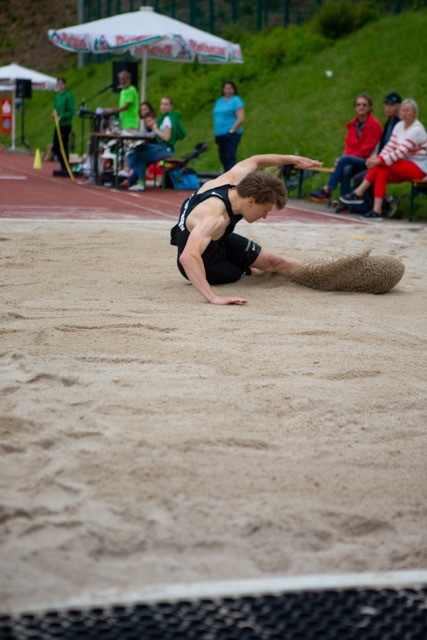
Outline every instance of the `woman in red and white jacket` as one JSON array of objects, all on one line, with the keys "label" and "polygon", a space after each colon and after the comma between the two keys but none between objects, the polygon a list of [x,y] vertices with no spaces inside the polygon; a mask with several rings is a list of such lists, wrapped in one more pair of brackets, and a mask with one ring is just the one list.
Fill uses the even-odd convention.
[{"label": "woman in red and white jacket", "polygon": [[379,155],[368,159],[366,163],[369,170],[364,180],[355,191],[339,198],[345,204],[363,204],[363,195],[370,185],[374,184],[374,204],[373,211],[363,214],[363,218],[381,219],[382,205],[386,192],[387,183],[398,183],[406,181],[421,180],[427,177],[427,134],[425,128],[418,119],[418,106],[414,99],[406,99],[401,103],[400,114],[401,121],[396,125],[389,141]]}]

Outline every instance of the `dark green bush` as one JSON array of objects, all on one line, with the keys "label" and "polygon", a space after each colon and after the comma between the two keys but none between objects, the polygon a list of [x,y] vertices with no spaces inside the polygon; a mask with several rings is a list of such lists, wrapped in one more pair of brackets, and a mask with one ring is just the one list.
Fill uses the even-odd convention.
[{"label": "dark green bush", "polygon": [[327,0],[322,6],[314,20],[314,24],[318,31],[326,38],[335,39],[348,35],[357,30],[369,22],[379,18],[379,10],[368,0],[355,3],[350,0]]}]

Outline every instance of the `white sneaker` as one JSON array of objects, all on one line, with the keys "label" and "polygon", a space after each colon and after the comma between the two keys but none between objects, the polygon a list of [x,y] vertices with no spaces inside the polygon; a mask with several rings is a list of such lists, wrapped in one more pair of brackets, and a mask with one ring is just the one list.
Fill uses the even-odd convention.
[{"label": "white sneaker", "polygon": [[124,169],[118,172],[118,175],[119,177],[128,178],[132,175],[132,171]]},{"label": "white sneaker", "polygon": [[140,184],[136,184],[129,187],[128,191],[138,192],[145,191],[145,186]]}]

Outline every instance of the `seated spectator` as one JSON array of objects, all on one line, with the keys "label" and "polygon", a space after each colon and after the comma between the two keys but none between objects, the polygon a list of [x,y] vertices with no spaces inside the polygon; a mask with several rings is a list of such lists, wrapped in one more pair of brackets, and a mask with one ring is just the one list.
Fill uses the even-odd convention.
[{"label": "seated spectator", "polygon": [[[140,103],[139,112],[140,122],[139,129],[140,133],[146,137],[155,137],[155,133],[148,129],[144,120],[146,116],[151,116],[152,118],[156,118],[155,112],[151,104],[147,100]],[[123,169],[119,173],[120,177],[130,178],[133,172],[130,162],[132,162],[131,155],[139,145],[132,145],[130,151],[129,149],[126,155],[126,164]],[[129,188],[129,184],[127,180],[123,182],[119,185],[123,188]]]},{"label": "seated spectator", "polygon": [[148,128],[145,122],[145,118],[149,117],[156,119],[156,115],[155,110],[151,103],[147,101],[143,101],[140,105],[139,111],[140,119],[140,132],[147,137],[155,138],[156,135],[155,132]]},{"label": "seated spectator", "polygon": [[[396,124],[400,121],[399,112],[402,100],[400,95],[396,92],[392,92],[386,96],[383,101],[385,114],[387,118],[383,128],[383,133],[377,149],[375,151],[375,155],[379,154],[390,139],[393,130]],[[348,210],[351,213],[366,213],[372,210],[373,206],[373,188],[372,186],[364,193],[364,201],[363,205],[349,205]],[[353,190],[358,187],[366,176],[367,169],[353,176]],[[347,210],[346,205],[341,205],[336,211],[342,212]]]},{"label": "seated spectator", "polygon": [[160,107],[161,115],[156,119],[154,114],[148,114],[144,119],[145,126],[155,134],[155,142],[150,142],[145,146],[137,147],[133,153],[129,156],[129,163],[134,171],[128,180],[129,186],[129,190],[136,191],[145,191],[145,174],[147,164],[155,163],[162,159],[173,157],[175,142],[186,136],[186,131],[181,122],[179,113],[173,110],[173,102],[171,98],[167,97],[163,97],[160,102]]},{"label": "seated spectator", "polygon": [[373,210],[359,216],[368,219],[381,220],[383,200],[386,194],[387,183],[397,183],[408,181],[424,179],[427,174],[427,134],[425,128],[418,119],[418,104],[412,99],[407,99],[402,102],[399,114],[401,120],[394,128],[389,142],[382,150],[380,154],[367,160],[368,172],[365,178],[356,190],[340,198],[341,202],[348,205],[359,204],[363,203],[363,195],[372,184],[374,187],[374,201]]},{"label": "seated spectator", "polygon": [[335,168],[326,185],[316,192],[309,194],[310,199],[316,202],[329,201],[332,192],[341,182],[341,194],[343,195],[350,190],[350,181],[353,176],[366,168],[366,160],[373,152],[381,137],[382,131],[381,124],[372,114],[372,100],[368,94],[362,93],[355,98],[354,107],[357,115],[346,125],[347,129],[345,140],[344,154],[335,161]]}]

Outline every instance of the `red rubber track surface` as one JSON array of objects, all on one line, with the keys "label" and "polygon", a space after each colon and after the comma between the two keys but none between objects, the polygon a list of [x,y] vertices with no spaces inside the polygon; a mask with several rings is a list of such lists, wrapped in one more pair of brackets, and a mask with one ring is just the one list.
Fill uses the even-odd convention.
[{"label": "red rubber track surface", "polygon": [[[26,153],[4,153],[0,154],[0,219],[79,220],[142,220],[147,221],[158,220],[173,221],[177,220],[181,204],[190,192],[156,188],[150,188],[139,194],[91,184],[84,178],[77,178],[73,181],[67,177],[53,177],[53,170],[57,168],[57,163],[42,162],[41,169],[34,169],[34,157]],[[335,214],[324,205],[318,205],[302,200],[292,200],[284,210],[271,212],[266,222],[302,224],[353,224],[357,221],[353,218]],[[362,221],[357,220],[358,224],[367,224]]]}]

